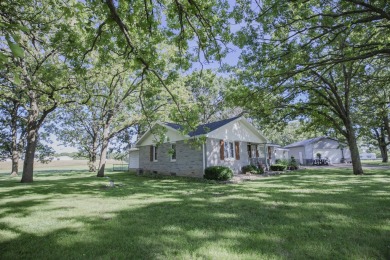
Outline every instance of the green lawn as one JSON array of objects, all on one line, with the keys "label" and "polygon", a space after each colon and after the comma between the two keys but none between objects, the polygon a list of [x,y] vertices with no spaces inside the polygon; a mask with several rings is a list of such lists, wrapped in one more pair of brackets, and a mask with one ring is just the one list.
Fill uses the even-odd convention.
[{"label": "green lawn", "polygon": [[327,169],[312,169],[236,184],[219,184],[176,178],[154,178],[140,177],[125,173],[108,173],[119,187],[107,189],[108,179],[95,177],[86,172],[58,172],[50,174],[44,172],[36,174],[34,183],[27,185],[18,183],[19,179],[0,174],[0,259],[177,259],[311,259],[390,259],[390,170],[367,170],[365,176],[353,176],[350,169],[331,170]]},{"label": "green lawn", "polygon": [[363,160],[360,162],[364,165],[382,166],[390,166],[390,162],[384,163],[383,163],[381,159],[376,159],[378,160]]}]

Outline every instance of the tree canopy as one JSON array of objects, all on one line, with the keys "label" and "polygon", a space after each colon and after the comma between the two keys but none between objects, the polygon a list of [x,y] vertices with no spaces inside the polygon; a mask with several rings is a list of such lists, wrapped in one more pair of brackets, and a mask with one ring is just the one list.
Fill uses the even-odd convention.
[{"label": "tree canopy", "polygon": [[240,1],[234,17],[246,25],[236,33],[235,42],[242,50],[239,66],[233,70],[242,87],[235,88],[238,100],[244,100],[245,106],[253,113],[261,111],[260,115],[266,115],[268,120],[276,124],[296,118],[305,118],[311,121],[313,126],[324,126],[333,128],[347,140],[350,148],[355,174],[362,174],[362,170],[356,140],[360,125],[358,119],[360,103],[360,93],[368,90],[372,84],[378,84],[378,78],[369,78],[371,64],[389,60],[389,41],[387,36],[390,28],[389,7],[386,1],[373,1],[368,3],[360,1],[312,1],[264,1],[260,2]]}]

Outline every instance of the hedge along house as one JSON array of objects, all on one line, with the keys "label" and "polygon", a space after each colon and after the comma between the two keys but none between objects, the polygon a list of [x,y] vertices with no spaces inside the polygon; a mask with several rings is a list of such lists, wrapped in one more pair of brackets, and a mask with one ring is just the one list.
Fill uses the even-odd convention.
[{"label": "hedge along house", "polygon": [[[274,147],[267,148],[267,139],[252,125],[243,117],[241,116],[198,126],[194,131],[185,135],[181,132],[184,128],[180,125],[171,123],[157,123],[139,139],[136,145],[139,150],[139,173],[147,172],[171,175],[199,177],[203,177],[205,168],[218,165],[230,167],[235,174],[240,173],[243,166],[260,163],[265,164],[274,162],[271,160],[267,160],[268,149],[272,152]],[[156,128],[164,128],[162,139],[153,133]],[[192,141],[196,139],[203,141],[194,145]]]},{"label": "hedge along house", "polygon": [[285,146],[285,148],[289,149],[289,155],[294,157],[301,165],[309,165],[313,164],[313,160],[318,158],[317,154],[320,154],[322,159],[328,158],[330,163],[341,163],[345,161],[349,161],[351,157],[349,149],[346,146],[346,144],[341,143],[337,140],[332,138],[326,137],[319,137],[301,141]]}]

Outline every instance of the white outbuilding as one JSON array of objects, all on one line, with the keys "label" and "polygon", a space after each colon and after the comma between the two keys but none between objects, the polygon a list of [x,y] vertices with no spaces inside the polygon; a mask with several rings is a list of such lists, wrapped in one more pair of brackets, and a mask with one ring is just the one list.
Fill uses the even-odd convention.
[{"label": "white outbuilding", "polygon": [[336,139],[328,137],[318,137],[310,139],[301,141],[286,146],[283,148],[289,149],[289,156],[293,156],[301,165],[309,165],[313,164],[313,160],[317,159],[319,154],[322,159],[328,159],[329,163],[333,164],[351,160],[350,152],[346,145],[346,144],[341,143]]}]

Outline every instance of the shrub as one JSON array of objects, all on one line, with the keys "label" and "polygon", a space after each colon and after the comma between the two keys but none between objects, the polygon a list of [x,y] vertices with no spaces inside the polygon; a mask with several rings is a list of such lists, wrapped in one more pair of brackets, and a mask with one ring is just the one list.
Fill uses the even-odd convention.
[{"label": "shrub", "polygon": [[292,156],[289,164],[288,167],[290,170],[297,170],[299,168],[298,165],[298,164],[294,157]]},{"label": "shrub", "polygon": [[257,167],[253,165],[247,165],[242,167],[242,172],[245,174],[249,172],[249,173],[256,174],[262,174],[264,173],[264,169],[263,169],[262,165],[259,165],[259,167]]},{"label": "shrub", "polygon": [[252,172],[257,171],[257,168],[253,165],[247,165],[242,167],[242,171],[244,174],[248,172]]},{"label": "shrub", "polygon": [[204,178],[210,180],[228,180],[232,178],[233,174],[232,170],[230,168],[223,166],[210,166],[205,169],[205,173]]},{"label": "shrub", "polygon": [[273,164],[275,165],[271,165],[270,168],[272,171],[282,171],[286,170],[287,166],[285,165],[277,164]]},{"label": "shrub", "polygon": [[298,165],[289,165],[288,168],[290,170],[295,170],[299,169]]},{"label": "shrub", "polygon": [[257,174],[264,174],[264,169],[262,164],[261,163],[257,169]]},{"label": "shrub", "polygon": [[276,159],[275,162],[275,164],[278,164],[288,166],[289,165],[289,161],[285,159]]}]

